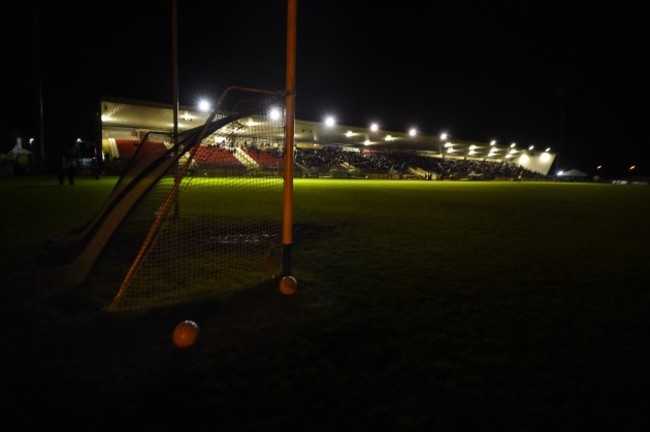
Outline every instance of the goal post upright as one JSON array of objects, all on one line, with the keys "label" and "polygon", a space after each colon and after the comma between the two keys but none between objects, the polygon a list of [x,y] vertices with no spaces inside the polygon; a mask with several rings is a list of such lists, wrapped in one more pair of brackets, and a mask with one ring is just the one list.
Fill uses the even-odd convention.
[{"label": "goal post upright", "polygon": [[[172,0],[172,68],[173,90],[173,143],[175,148],[178,148],[178,123],[180,103],[179,99],[178,60],[178,6],[177,4],[178,0]],[[174,204],[175,216],[178,217],[179,205],[179,200],[177,196]],[[175,180],[175,185],[177,190],[181,180],[176,175]]]},{"label": "goal post upright", "polygon": [[287,15],[286,67],[285,120],[285,140],[283,198],[283,230],[282,237],[283,245],[282,276],[291,276],[291,257],[293,213],[293,187],[295,108],[295,82],[296,28],[297,0],[288,0]]}]

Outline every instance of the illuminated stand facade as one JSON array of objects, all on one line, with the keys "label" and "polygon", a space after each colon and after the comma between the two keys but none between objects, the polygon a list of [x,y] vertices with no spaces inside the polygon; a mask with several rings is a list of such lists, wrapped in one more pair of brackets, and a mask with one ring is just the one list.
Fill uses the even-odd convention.
[{"label": "illuminated stand facade", "polygon": [[[548,175],[556,156],[550,148],[520,147],[514,143],[502,144],[494,140],[490,142],[481,142],[456,139],[445,134],[435,135],[424,135],[413,129],[405,132],[383,130],[377,125],[362,127],[339,125],[334,122],[316,122],[295,119],[295,144],[296,148],[322,148],[328,146],[337,146],[356,151],[399,152],[415,152],[419,155],[438,158],[449,158],[465,160],[500,162],[506,161],[544,176]],[[120,156],[115,140],[123,139],[139,140],[148,132],[170,133],[173,129],[173,110],[171,106],[146,102],[117,99],[104,99],[100,101],[101,123],[101,138],[103,154],[113,159]],[[179,112],[178,125],[179,132],[197,127],[205,122],[210,113],[181,107]],[[277,146],[284,142],[285,136],[278,136],[276,143],[261,143],[265,145]],[[249,119],[254,122],[267,121],[261,118]]]}]

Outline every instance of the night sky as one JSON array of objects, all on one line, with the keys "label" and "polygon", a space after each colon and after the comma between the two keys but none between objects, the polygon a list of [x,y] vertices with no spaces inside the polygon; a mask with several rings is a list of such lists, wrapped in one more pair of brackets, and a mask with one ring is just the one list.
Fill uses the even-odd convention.
[{"label": "night sky", "polygon": [[[320,122],[326,114],[334,114],[341,125],[364,126],[375,120],[384,130],[401,131],[413,126],[428,135],[446,131],[460,140],[515,142],[521,146],[549,147],[558,154],[557,169],[578,168],[593,174],[599,164],[608,173],[626,172],[632,164],[639,173],[649,174],[650,156],[647,127],[650,110],[650,18],[648,1],[589,2],[513,1],[472,2],[467,0],[387,3],[330,0],[298,2],[296,72],[296,118]],[[173,100],[171,1],[39,2],[31,0],[18,5],[15,17],[5,14],[3,27],[3,116],[0,133],[15,131],[24,136],[39,136],[39,85],[42,90],[45,150],[81,139],[94,140],[98,99],[103,96],[172,104]],[[181,106],[194,106],[201,97],[216,100],[226,87],[235,85],[281,91],[285,85],[287,1],[283,0],[205,2],[178,0],[179,97]]]}]

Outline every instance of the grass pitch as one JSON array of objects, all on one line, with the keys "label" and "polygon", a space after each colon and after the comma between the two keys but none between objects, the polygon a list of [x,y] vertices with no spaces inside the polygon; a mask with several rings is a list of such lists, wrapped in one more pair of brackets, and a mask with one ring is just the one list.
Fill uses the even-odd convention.
[{"label": "grass pitch", "polygon": [[[167,430],[195,425],[202,430],[408,430],[588,430],[596,427],[623,430],[643,430],[650,424],[647,414],[650,354],[650,291],[646,288],[650,275],[650,189],[646,186],[570,183],[462,182],[295,179],[293,269],[299,285],[296,295],[284,296],[267,280],[221,299],[128,315],[110,315],[85,298],[116,290],[123,275],[112,262],[99,262],[82,289],[58,298],[33,289],[34,259],[43,243],[90,219],[100,207],[116,179],[79,179],[73,187],[57,185],[56,179],[26,177],[0,182],[4,203],[0,211],[3,353],[0,368],[4,390],[0,397],[8,417],[26,425],[46,422],[101,430],[127,424]],[[202,330],[196,345],[180,351],[171,340],[174,327],[186,318],[197,322]]]}]

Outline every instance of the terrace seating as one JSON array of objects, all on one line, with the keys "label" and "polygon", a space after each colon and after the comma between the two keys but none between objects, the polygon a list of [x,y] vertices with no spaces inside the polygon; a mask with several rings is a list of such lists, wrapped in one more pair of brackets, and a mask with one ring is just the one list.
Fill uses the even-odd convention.
[{"label": "terrace seating", "polygon": [[[322,148],[296,148],[294,172],[302,176],[342,176],[384,178],[414,178],[447,180],[476,179],[544,179],[544,175],[528,170],[509,161],[499,161],[425,156],[413,151],[387,151],[368,149],[353,151],[337,146],[330,146]],[[207,170],[214,169],[260,171],[276,171],[284,165],[282,149],[267,147],[262,148],[255,146],[228,147],[220,145],[200,145],[194,157],[196,166]],[[116,161],[129,161],[135,154],[141,141],[131,138],[118,138],[109,140],[109,150],[107,154]],[[165,153],[166,145],[163,141],[147,141],[141,152],[159,154]]]},{"label": "terrace seating", "polygon": [[535,179],[544,179],[544,175],[522,168],[511,162],[505,161],[494,161],[451,158],[435,158],[424,156],[412,151],[392,152],[364,149],[360,152],[345,151],[341,148],[332,146],[321,149],[297,149],[296,161],[306,167],[308,171],[323,174],[339,170],[344,167],[351,171],[358,171],[360,175],[390,174],[393,178],[454,179],[488,179],[503,178],[514,179],[518,178]]},{"label": "terrace seating", "polygon": [[[137,149],[140,144],[140,140],[136,139],[120,138],[116,138],[115,141],[118,153],[117,157],[128,160],[133,158]],[[143,152],[150,153],[161,154],[165,152],[167,148],[164,142],[160,141],[147,141],[143,144],[145,145]]]},{"label": "terrace seating", "polygon": [[136,148],[140,141],[136,139],[132,139],[116,138],[115,143],[117,147],[118,154],[115,156],[124,159],[131,159],[135,153]]},{"label": "terrace seating", "polygon": [[200,145],[194,156],[196,163],[200,166],[222,167],[227,168],[241,168],[245,166],[225,147],[211,147]]},{"label": "terrace seating", "polygon": [[258,164],[259,167],[263,169],[276,169],[282,166],[282,159],[275,155],[269,153],[265,151],[254,148],[242,147],[242,151],[243,151]]}]

